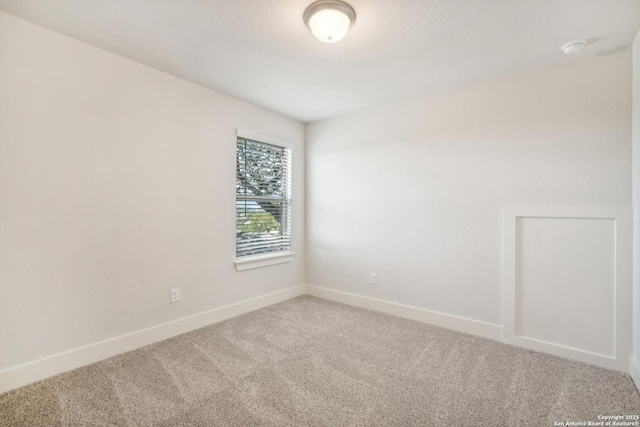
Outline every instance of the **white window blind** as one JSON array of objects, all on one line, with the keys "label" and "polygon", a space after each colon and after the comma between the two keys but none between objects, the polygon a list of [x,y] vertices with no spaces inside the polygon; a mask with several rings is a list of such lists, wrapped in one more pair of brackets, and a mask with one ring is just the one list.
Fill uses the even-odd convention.
[{"label": "white window blind", "polygon": [[238,137],[237,142],[236,218],[236,257],[270,254],[275,252],[290,251],[291,207],[291,152],[289,148]]}]

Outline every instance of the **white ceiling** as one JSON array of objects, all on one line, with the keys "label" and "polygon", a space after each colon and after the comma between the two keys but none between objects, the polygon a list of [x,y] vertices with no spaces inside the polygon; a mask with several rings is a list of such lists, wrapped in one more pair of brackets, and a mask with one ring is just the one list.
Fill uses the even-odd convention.
[{"label": "white ceiling", "polygon": [[0,10],[147,65],[306,122],[337,116],[408,97],[451,88],[489,77],[572,59],[560,53],[560,45],[575,39],[585,39],[589,42],[581,55],[604,54],[629,46],[640,26],[640,0],[347,0],[357,12],[356,22],[345,39],[337,44],[324,44],[314,38],[302,21],[303,10],[314,0],[0,0]]}]

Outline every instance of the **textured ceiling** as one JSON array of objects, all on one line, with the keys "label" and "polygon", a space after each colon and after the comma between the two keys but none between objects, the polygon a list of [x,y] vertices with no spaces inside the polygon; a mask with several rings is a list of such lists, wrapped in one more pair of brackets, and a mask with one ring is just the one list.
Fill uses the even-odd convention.
[{"label": "textured ceiling", "polygon": [[337,44],[324,44],[315,39],[302,21],[303,11],[313,0],[0,0],[0,10],[147,65],[306,122],[344,114],[408,97],[451,88],[489,77],[568,60],[558,48],[573,39],[586,39],[589,43],[581,55],[606,54],[629,46],[640,26],[640,0],[348,0],[357,12],[356,23],[345,39]]}]

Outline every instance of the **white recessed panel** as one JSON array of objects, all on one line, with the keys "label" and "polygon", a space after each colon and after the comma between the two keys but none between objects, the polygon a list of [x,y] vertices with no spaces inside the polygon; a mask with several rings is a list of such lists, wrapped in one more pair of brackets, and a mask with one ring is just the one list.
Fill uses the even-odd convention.
[{"label": "white recessed panel", "polygon": [[516,219],[516,247],[515,336],[548,343],[609,357],[615,357],[616,224],[614,219],[564,218],[525,218]]},{"label": "white recessed panel", "polygon": [[504,208],[503,320],[503,341],[534,350],[546,352],[612,369],[628,372],[631,352],[631,321],[632,211],[630,207],[600,206],[509,206]]}]

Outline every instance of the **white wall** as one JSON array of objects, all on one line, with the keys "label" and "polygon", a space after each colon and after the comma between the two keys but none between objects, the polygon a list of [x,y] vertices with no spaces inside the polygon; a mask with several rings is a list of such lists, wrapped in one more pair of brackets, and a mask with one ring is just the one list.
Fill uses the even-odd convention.
[{"label": "white wall", "polygon": [[[63,36],[0,12],[0,371],[44,357],[305,283],[304,255],[296,257],[293,262],[239,273],[235,271],[235,145],[236,127],[294,144],[293,249],[301,255],[304,249],[304,126],[300,123]],[[182,302],[169,304],[169,288],[182,287]]]},{"label": "white wall", "polygon": [[634,246],[633,269],[633,299],[634,303],[633,311],[634,315],[633,320],[633,356],[631,362],[631,372],[637,387],[640,391],[640,33],[638,33],[633,44],[633,116],[632,120],[633,124],[633,189],[634,225]]},{"label": "white wall", "polygon": [[[400,102],[356,114],[315,123],[307,127],[307,279],[312,285],[425,309],[495,325],[502,325],[502,311],[503,207],[511,205],[631,206],[631,55],[628,51],[606,56],[577,58],[563,63]],[[369,272],[379,272],[379,285],[369,285]]]}]

